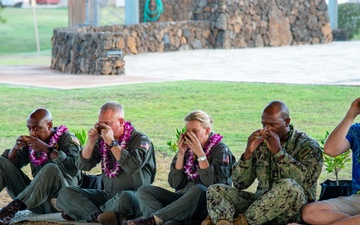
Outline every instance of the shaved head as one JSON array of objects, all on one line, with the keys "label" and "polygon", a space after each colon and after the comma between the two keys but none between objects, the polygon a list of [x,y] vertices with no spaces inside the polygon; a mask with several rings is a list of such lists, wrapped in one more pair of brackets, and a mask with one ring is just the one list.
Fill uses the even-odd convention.
[{"label": "shaved head", "polygon": [[52,122],[52,115],[47,109],[41,108],[37,108],[39,109],[35,109],[32,113],[29,114],[28,118],[29,119],[27,120],[32,119],[40,121],[44,119],[47,121],[45,122]]},{"label": "shaved head", "polygon": [[282,118],[284,119],[288,117],[289,117],[289,112],[288,108],[284,102],[276,100],[269,103],[268,104],[264,109],[263,112],[263,114],[274,115],[279,116],[277,117]]}]

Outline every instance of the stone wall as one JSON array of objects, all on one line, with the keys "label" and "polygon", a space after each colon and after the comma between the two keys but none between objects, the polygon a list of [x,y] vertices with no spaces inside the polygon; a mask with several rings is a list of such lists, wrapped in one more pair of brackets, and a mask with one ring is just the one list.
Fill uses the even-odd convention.
[{"label": "stone wall", "polygon": [[[52,68],[67,73],[110,74],[123,74],[125,62],[122,57],[112,58],[106,56],[108,50],[120,50],[125,54],[137,54],[147,52],[156,52],[198,49],[221,48],[227,49],[236,48],[274,46],[327,43],[333,40],[325,0],[184,0],[180,1],[172,0],[163,0],[165,12],[160,18],[162,22],[148,23],[126,26],[64,28],[54,29],[53,44]],[[141,0],[140,5],[145,1]]]},{"label": "stone wall", "polygon": [[177,51],[184,50],[213,48],[215,39],[210,29],[210,23],[205,21],[190,22],[168,23],[150,23],[138,25],[125,26],[115,26],[93,27],[87,26],[75,28],[59,28],[54,30],[54,34],[52,40],[52,55],[51,68],[65,73],[82,74],[101,74],[106,75],[123,74],[125,62],[123,57],[107,57],[107,52],[113,50],[118,50],[122,51],[123,55],[150,52]]},{"label": "stone wall", "polygon": [[[159,21],[163,21],[202,20],[211,21],[217,33],[218,48],[235,48],[252,47],[275,46],[325,43],[332,40],[330,24],[325,0],[186,0],[180,1],[168,0],[164,2],[165,13],[160,17]],[[139,0],[144,2],[146,0]]]},{"label": "stone wall", "polygon": [[219,41],[224,48],[260,47],[267,46],[280,46],[287,45],[310,44],[326,43],[332,40],[331,31],[327,10],[327,6],[324,0],[277,0],[269,1],[265,0],[237,1],[233,0],[231,4],[226,5],[225,13],[221,13],[218,17],[216,27],[223,31],[223,40]]}]

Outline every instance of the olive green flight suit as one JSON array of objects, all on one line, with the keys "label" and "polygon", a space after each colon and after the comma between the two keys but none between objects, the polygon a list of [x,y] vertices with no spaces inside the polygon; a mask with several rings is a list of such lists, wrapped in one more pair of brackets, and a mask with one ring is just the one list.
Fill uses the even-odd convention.
[{"label": "olive green flight suit", "polygon": [[[52,160],[50,157],[46,164],[41,166],[35,166],[30,161],[29,156],[30,152],[27,146],[18,151],[17,158],[10,160],[6,158],[10,150],[6,150],[0,157],[0,191],[6,187],[9,194],[13,199],[16,198],[22,201],[27,207],[27,208],[35,213],[41,214],[57,212],[57,210],[51,205],[51,199],[57,197],[59,190],[63,187],[71,185],[77,185],[81,177],[81,172],[75,165],[75,158],[81,147],[79,142],[73,134],[67,132],[62,135],[57,143],[58,158]],[[32,180],[20,169],[30,163],[33,180]]]}]

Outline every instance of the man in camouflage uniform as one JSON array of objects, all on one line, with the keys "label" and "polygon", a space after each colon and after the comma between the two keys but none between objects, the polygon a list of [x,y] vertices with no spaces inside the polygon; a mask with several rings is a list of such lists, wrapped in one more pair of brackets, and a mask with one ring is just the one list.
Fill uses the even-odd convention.
[{"label": "man in camouflage uniform", "polygon": [[[255,131],[249,136],[246,149],[239,160],[234,166],[232,176],[234,187],[221,184],[216,184],[209,187],[207,194],[207,204],[210,218],[203,221],[202,225],[209,225],[214,223],[218,225],[227,225],[231,224],[240,225],[252,225],[271,224],[282,225],[292,221],[301,221],[300,212],[301,207],[308,202],[315,202],[316,194],[316,186],[317,180],[321,172],[323,161],[321,149],[316,141],[304,133],[296,130],[290,124],[289,112],[287,107],[282,101],[272,101],[263,110],[261,123],[263,124],[263,129]],[[250,186],[256,179],[258,180],[257,192],[253,193],[242,191]]]}]

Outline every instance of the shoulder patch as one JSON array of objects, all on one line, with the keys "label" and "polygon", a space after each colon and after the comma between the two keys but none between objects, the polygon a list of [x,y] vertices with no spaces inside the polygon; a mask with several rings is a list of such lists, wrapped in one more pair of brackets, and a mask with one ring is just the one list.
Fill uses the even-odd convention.
[{"label": "shoulder patch", "polygon": [[312,151],[312,149],[311,148],[307,148],[302,150],[298,153],[299,158],[302,159]]},{"label": "shoulder patch", "polygon": [[80,143],[77,137],[75,136],[71,136],[72,142],[77,143],[75,144],[80,145]]},{"label": "shoulder patch", "polygon": [[224,153],[223,156],[223,163],[228,164],[230,162],[230,158],[228,154],[226,153]]},{"label": "shoulder patch", "polygon": [[146,148],[144,149],[149,150],[150,146],[150,143],[147,141],[141,141],[141,145],[139,146],[142,148]]}]

